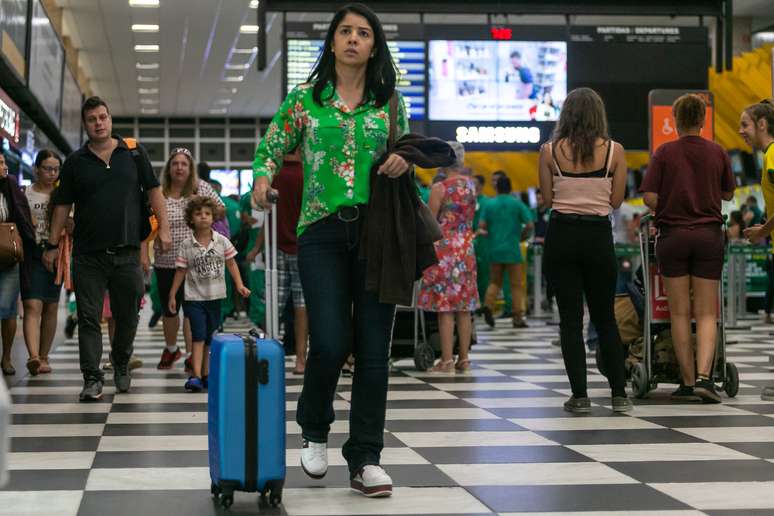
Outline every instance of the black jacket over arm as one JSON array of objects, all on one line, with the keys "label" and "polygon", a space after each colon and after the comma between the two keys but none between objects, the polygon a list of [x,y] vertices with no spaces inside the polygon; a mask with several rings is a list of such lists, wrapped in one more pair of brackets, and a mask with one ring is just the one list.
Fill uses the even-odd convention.
[{"label": "black jacket over arm", "polygon": [[414,282],[421,277],[424,270],[438,262],[433,242],[424,230],[416,214],[420,201],[412,173],[406,173],[395,179],[375,173],[391,153],[398,154],[410,163],[426,168],[451,166],[455,161],[455,154],[447,143],[439,139],[413,134],[406,134],[373,165],[370,174],[370,197],[367,216],[362,230],[360,252],[360,257],[366,259],[366,290],[378,293],[380,303],[410,305],[412,301]]}]

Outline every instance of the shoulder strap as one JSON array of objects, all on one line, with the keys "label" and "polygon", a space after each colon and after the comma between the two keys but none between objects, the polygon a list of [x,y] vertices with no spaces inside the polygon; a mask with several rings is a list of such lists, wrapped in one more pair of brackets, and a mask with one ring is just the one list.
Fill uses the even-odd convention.
[{"label": "shoulder strap", "polygon": [[612,165],[613,143],[613,139],[609,139],[608,150],[604,167],[606,171],[605,178],[609,177],[609,175]]},{"label": "shoulder strap", "polygon": [[389,103],[389,117],[388,140],[388,149],[394,146],[396,138],[396,134],[398,102],[398,98],[397,93],[393,92],[393,94],[390,98]]},{"label": "shoulder strap", "polygon": [[552,160],[555,167],[559,176],[561,177],[562,175],[561,169],[556,158],[555,150],[553,146],[553,142],[548,142],[549,149],[551,153]]}]

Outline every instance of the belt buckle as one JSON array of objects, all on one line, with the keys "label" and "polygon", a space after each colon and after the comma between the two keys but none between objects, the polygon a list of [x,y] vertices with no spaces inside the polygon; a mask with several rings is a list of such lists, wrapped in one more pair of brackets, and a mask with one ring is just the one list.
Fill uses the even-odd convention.
[{"label": "belt buckle", "polygon": [[[360,215],[360,211],[358,206],[357,205],[351,207],[353,209],[355,210],[355,215],[354,217],[350,219],[346,218],[342,215],[343,209],[342,209],[337,212],[337,218],[341,221],[345,222],[346,223],[350,223],[358,220]],[[350,207],[346,207],[344,209],[349,208],[350,208]]]}]

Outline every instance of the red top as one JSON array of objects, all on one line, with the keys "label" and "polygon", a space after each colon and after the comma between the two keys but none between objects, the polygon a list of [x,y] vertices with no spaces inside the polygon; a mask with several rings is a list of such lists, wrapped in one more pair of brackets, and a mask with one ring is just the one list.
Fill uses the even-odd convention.
[{"label": "red top", "polygon": [[275,177],[271,186],[279,192],[279,198],[277,206],[277,218],[278,248],[286,254],[297,255],[297,227],[301,211],[304,177],[301,163],[285,161],[280,171]]},{"label": "red top", "polygon": [[641,186],[641,191],[655,193],[659,195],[656,213],[656,225],[661,226],[687,226],[714,223],[722,223],[721,202],[721,193],[733,191],[735,187],[735,180],[731,170],[729,157],[722,146],[698,136],[683,136],[678,140],[667,143],[658,148],[651,158],[646,175]]}]

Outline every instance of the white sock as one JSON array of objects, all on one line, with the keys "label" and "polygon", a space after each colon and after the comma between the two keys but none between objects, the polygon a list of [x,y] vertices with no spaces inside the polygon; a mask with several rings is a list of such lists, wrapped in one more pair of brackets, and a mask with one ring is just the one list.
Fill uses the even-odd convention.
[{"label": "white sock", "polygon": [[167,351],[168,351],[171,353],[175,353],[179,348],[177,345],[174,345],[170,346],[166,346]]}]

